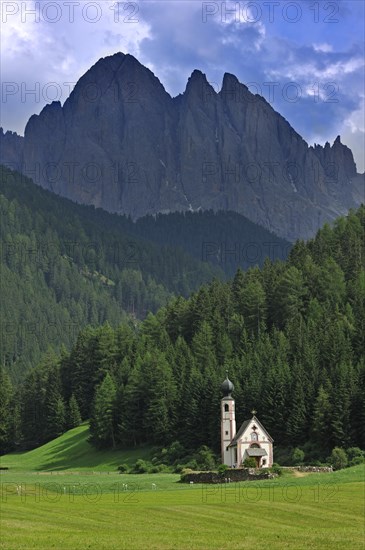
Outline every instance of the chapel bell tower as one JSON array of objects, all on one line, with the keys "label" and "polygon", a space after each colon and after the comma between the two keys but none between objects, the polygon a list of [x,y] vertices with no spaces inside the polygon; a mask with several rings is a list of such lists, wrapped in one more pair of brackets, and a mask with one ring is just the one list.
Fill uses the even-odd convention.
[{"label": "chapel bell tower", "polygon": [[221,387],[223,397],[221,400],[221,457],[222,463],[233,467],[232,452],[232,448],[227,448],[236,434],[235,407],[235,402],[231,394],[234,390],[234,385],[228,378],[228,373]]}]

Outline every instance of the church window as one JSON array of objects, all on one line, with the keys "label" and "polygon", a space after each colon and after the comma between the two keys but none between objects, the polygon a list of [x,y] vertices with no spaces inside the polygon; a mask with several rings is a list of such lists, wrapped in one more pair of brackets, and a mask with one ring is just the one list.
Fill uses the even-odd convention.
[{"label": "church window", "polygon": [[225,404],[224,407],[225,412],[228,412],[229,410],[229,405],[227,404]]},{"label": "church window", "polygon": [[256,443],[254,443],[250,445],[250,448],[260,448],[260,445]]},{"label": "church window", "polygon": [[257,441],[258,439],[258,434],[256,432],[252,432],[251,435],[251,440],[253,441]]},{"label": "church window", "polygon": [[228,435],[228,431],[225,431],[225,435]]}]

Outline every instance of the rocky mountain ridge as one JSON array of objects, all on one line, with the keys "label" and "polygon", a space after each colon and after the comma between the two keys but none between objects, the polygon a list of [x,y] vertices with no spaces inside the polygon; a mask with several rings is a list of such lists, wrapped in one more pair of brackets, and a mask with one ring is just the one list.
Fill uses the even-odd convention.
[{"label": "rocky mountain ridge", "polygon": [[252,94],[234,75],[225,73],[220,91],[216,93],[201,71],[194,70],[183,93],[172,99],[155,75],[132,56],[118,53],[100,60],[82,76],[63,106],[57,101],[45,106],[41,113],[30,118],[23,139],[13,133],[0,131],[0,162],[27,174],[38,184],[72,200],[138,218],[146,214],[188,210],[233,210],[289,240],[311,237],[325,221],[331,220],[363,202],[363,177],[358,174],[351,150],[341,143],[339,136],[332,145],[310,147],[280,114],[261,96]]}]

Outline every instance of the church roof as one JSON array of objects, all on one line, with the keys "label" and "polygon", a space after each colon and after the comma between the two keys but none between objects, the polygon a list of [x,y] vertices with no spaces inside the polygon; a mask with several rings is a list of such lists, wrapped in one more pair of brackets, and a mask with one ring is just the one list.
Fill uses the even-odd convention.
[{"label": "church roof", "polygon": [[229,446],[233,446],[233,445],[237,444],[237,441],[244,432],[251,421],[251,419],[249,420],[244,421],[240,428],[231,442]]},{"label": "church roof", "polygon": [[259,425],[264,432],[265,432],[268,437],[269,441],[273,442],[273,440],[266,430],[257,418],[258,417],[254,416],[252,418],[245,421],[242,424],[229,446],[235,446],[240,438],[246,430],[250,423],[253,422]]},{"label": "church roof", "polygon": [[246,449],[246,453],[251,457],[260,456],[267,456],[267,453],[265,449],[259,448],[248,448],[250,449]]}]

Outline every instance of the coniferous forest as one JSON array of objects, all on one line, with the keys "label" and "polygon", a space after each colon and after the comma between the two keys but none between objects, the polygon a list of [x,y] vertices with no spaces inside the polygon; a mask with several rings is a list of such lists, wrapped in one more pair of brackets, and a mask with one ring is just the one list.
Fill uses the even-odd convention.
[{"label": "coniferous forest", "polygon": [[364,240],[365,210],[363,206],[334,222],[333,228],[325,225],[312,241],[295,243],[286,262],[265,260],[264,266],[238,271],[230,281],[215,279],[201,286],[187,298],[181,297],[172,298],[154,314],[150,313],[142,322],[132,322],[127,319],[114,329],[108,322],[82,329],[71,349],[45,353],[37,366],[29,371],[21,385],[13,386],[5,369],[1,370],[1,443],[6,450],[33,447],[54,437],[83,420],[90,419],[91,440],[97,448],[146,444],[167,445],[178,439],[185,448],[194,449],[205,444],[218,452],[220,441],[220,387],[227,369],[235,387],[237,425],[248,417],[252,408],[280,447],[304,447],[312,459],[322,459],[335,447],[365,446],[365,372],[364,349],[365,291]]},{"label": "coniferous forest", "polygon": [[[108,321],[114,327],[127,318],[143,319],[149,311],[155,312],[174,296],[181,295],[186,297],[215,276],[222,280],[236,271],[239,265],[246,267],[255,263],[262,264],[265,254],[285,258],[290,244],[234,212],[172,214],[167,216],[147,217],[134,222],[130,218],[110,214],[102,210],[76,204],[41,188],[24,176],[0,166],[0,257],[2,305],[0,312],[0,361],[14,381],[22,378],[25,372],[39,361],[41,356],[50,346],[58,351],[63,343],[68,349],[75,343],[78,332],[88,324],[96,326]],[[236,236],[240,236],[239,247]]]}]

